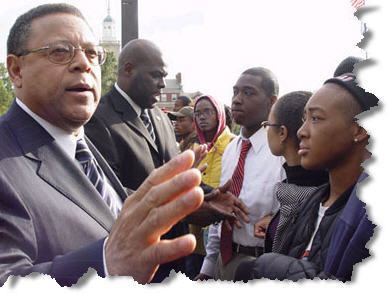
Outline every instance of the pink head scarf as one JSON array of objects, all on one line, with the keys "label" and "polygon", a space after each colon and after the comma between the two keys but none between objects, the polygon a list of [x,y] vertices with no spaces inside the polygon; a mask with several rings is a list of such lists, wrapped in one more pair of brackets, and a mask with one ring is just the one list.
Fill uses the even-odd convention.
[{"label": "pink head scarf", "polygon": [[[226,126],[226,121],[224,105],[218,101],[218,100],[211,96],[207,95],[202,95],[197,98],[195,102],[194,109],[194,113],[198,102],[203,99],[206,99],[210,101],[216,111],[217,119],[218,122],[217,131],[211,142],[208,145],[208,151],[212,148],[219,135],[222,133]],[[198,127],[196,119],[194,119],[195,127],[197,134],[201,144],[206,144],[206,142],[204,136],[202,132]]]}]

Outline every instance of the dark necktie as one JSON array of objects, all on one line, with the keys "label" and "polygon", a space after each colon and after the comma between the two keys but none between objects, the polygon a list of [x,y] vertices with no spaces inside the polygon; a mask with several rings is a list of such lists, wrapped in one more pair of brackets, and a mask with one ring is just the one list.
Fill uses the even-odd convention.
[{"label": "dark necktie", "polygon": [[155,135],[154,131],[153,126],[147,113],[143,108],[142,111],[140,117],[143,122],[143,123],[147,129],[152,139],[155,141]]},{"label": "dark necktie", "polygon": [[[243,140],[239,158],[238,163],[233,173],[232,178],[232,183],[229,191],[237,197],[239,196],[241,190],[244,177],[244,173],[245,159],[248,152],[251,146],[251,142],[248,140]],[[220,250],[223,265],[226,265],[232,258],[233,253],[232,250],[232,231],[227,230],[225,223],[223,222],[221,231]]]},{"label": "dark necktie", "polygon": [[79,139],[77,142],[75,158],[81,163],[84,172],[94,186],[100,194],[103,199],[117,218],[120,211],[116,199],[107,187],[107,180],[102,170],[98,165],[94,157],[83,139]]}]

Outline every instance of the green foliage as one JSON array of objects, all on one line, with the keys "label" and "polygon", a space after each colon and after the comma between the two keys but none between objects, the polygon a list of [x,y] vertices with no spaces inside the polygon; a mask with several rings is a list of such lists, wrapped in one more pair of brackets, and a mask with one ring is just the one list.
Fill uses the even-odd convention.
[{"label": "green foliage", "polygon": [[11,104],[14,98],[12,88],[12,83],[8,75],[7,70],[3,63],[0,63],[0,116],[7,111]]},{"label": "green foliage", "polygon": [[241,125],[237,124],[234,122],[233,122],[231,131],[236,135],[239,135],[240,133]]},{"label": "green foliage", "polygon": [[101,83],[102,89],[102,95],[106,94],[111,88],[116,81],[117,78],[118,62],[113,52],[109,51],[107,53],[107,57],[105,62],[102,66],[102,73],[101,71],[102,79]]}]

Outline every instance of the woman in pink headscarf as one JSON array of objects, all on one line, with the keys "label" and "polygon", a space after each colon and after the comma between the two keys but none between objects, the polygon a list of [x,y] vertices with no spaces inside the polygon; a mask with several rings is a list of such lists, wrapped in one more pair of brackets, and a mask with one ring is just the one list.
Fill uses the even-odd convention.
[{"label": "woman in pink headscarf", "polygon": [[[211,96],[203,95],[196,99],[194,107],[194,121],[197,134],[201,144],[206,144],[208,152],[205,158],[200,162],[199,167],[207,163],[207,167],[202,173],[202,182],[214,188],[218,187],[220,182],[221,168],[221,159],[224,151],[227,145],[234,137],[226,125],[226,121],[224,105]],[[200,270],[206,252],[205,247],[207,240],[207,236],[208,228],[190,224],[189,227],[190,232],[196,236],[197,244],[195,251],[190,256],[186,257],[186,274],[191,278],[197,276]]]},{"label": "woman in pink headscarf", "polygon": [[219,185],[220,181],[221,167],[221,159],[224,151],[228,143],[234,138],[234,134],[232,134],[226,124],[224,105],[211,96],[203,95],[198,97],[194,106],[194,115],[195,119],[194,121],[197,134],[201,144],[206,144],[207,146],[208,154],[199,165],[207,164],[207,168],[202,174],[202,181],[207,184],[215,188]]}]

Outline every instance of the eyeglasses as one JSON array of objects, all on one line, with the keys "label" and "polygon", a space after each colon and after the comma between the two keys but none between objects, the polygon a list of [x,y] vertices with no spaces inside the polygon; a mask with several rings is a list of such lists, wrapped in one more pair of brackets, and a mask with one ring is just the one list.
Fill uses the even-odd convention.
[{"label": "eyeglasses", "polygon": [[71,63],[75,55],[75,50],[82,50],[90,62],[94,65],[101,65],[105,62],[106,58],[106,52],[104,48],[100,46],[96,45],[91,45],[84,48],[77,48],[73,46],[70,42],[64,41],[58,41],[47,44],[49,45],[43,47],[25,51],[18,56],[25,56],[31,53],[34,53],[45,50],[49,61],[55,64],[67,64]]},{"label": "eyeglasses", "polygon": [[280,124],[271,124],[267,121],[263,121],[261,124],[261,126],[265,129],[267,129],[271,126],[279,127],[282,125]]},{"label": "eyeglasses", "polygon": [[215,111],[210,109],[206,109],[202,112],[197,111],[195,113],[194,111],[194,115],[197,119],[198,117],[199,119],[202,114],[205,118],[209,117],[215,113]]}]

